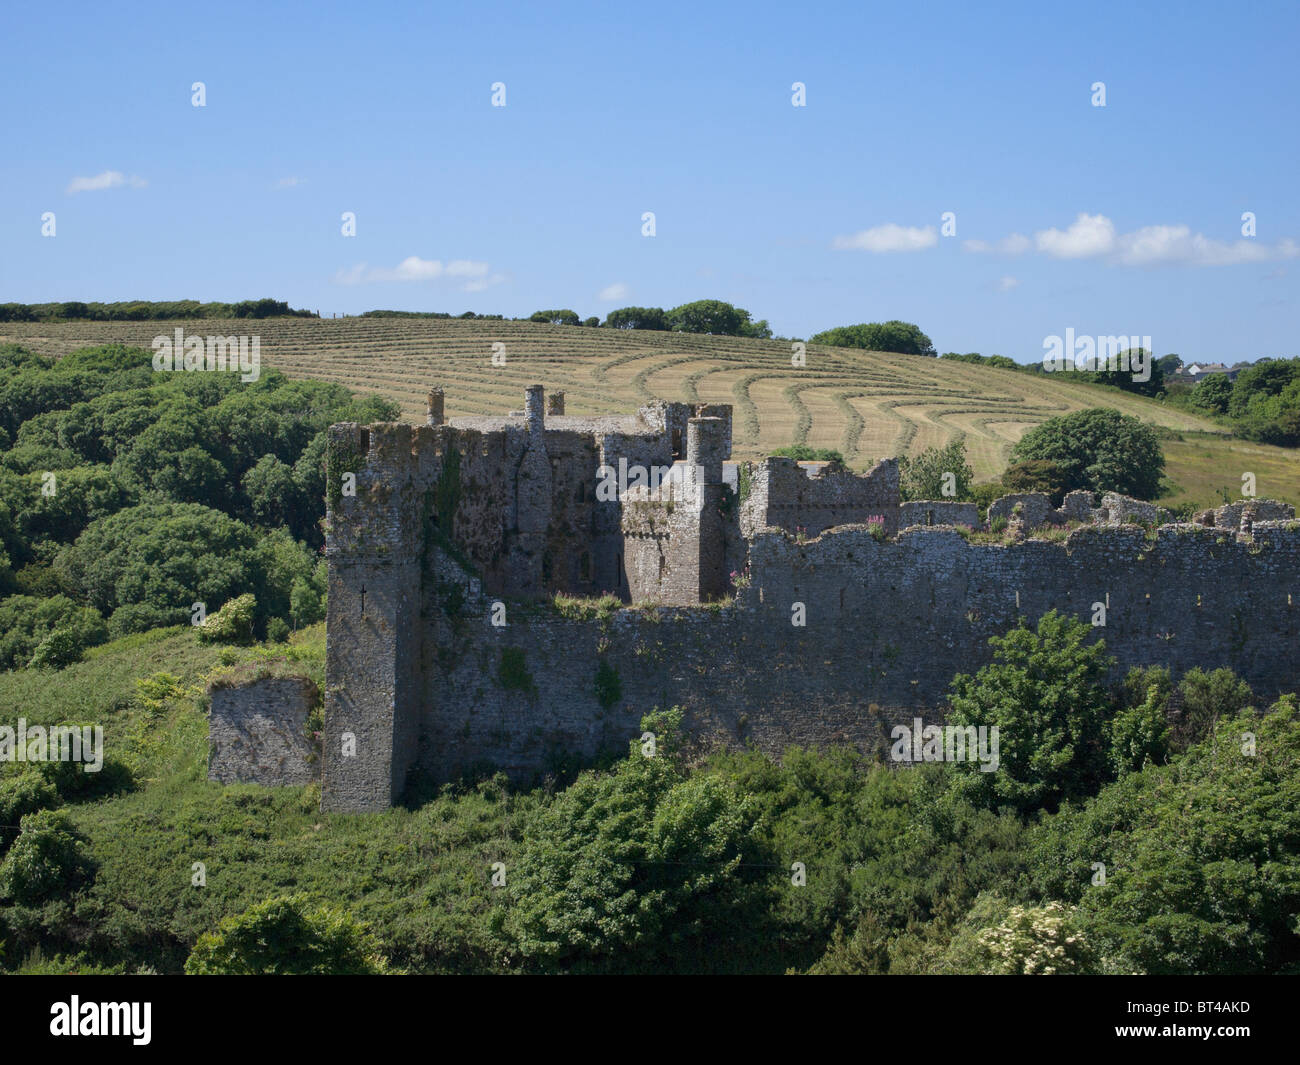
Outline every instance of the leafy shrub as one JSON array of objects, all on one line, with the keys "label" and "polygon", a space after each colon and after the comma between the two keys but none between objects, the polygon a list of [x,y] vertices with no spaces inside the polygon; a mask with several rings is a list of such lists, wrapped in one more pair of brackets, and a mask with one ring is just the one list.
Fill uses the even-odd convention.
[{"label": "leafy shrub", "polygon": [[60,627],[51,630],[37,647],[28,666],[37,669],[60,669],[81,659],[85,649],[80,634],[71,628]]},{"label": "leafy shrub", "polygon": [[198,628],[198,638],[200,642],[211,643],[244,644],[252,643],[254,616],[256,612],[256,599],[250,592],[229,601],[216,612],[207,616]]},{"label": "leafy shrub", "polygon": [[184,967],[188,975],[296,974],[301,975],[365,975],[385,972],[386,965],[367,926],[341,911],[313,903],[301,894],[270,899],[221,922],[216,931],[200,936]]},{"label": "leafy shrub", "polygon": [[829,462],[844,465],[844,460],[842,453],[836,450],[827,448],[814,448],[807,445],[793,445],[772,450],[771,456],[791,458],[797,461],[816,462]]},{"label": "leafy shrub", "polygon": [[995,975],[1065,975],[1091,972],[1095,962],[1085,934],[1077,927],[1075,909],[1055,900],[1040,906],[1014,905],[994,894],[980,897],[948,945],[935,968],[937,972]]},{"label": "leafy shrub", "polygon": [[78,886],[88,877],[93,867],[86,852],[83,840],[76,832],[67,814],[57,810],[43,810],[23,816],[20,823],[20,832],[0,867],[0,896],[25,904],[40,903],[61,895]]},{"label": "leafy shrub", "polygon": [[[961,501],[969,498],[974,473],[967,460],[965,444],[960,440],[955,440],[943,447],[930,447],[914,457],[903,456],[899,460],[900,492],[903,500],[930,500],[949,499]],[[953,494],[944,491],[948,487]]]},{"label": "leafy shrub", "polygon": [[562,963],[588,969],[654,967],[690,944],[721,933],[720,922],[744,921],[746,882],[741,863],[753,852],[752,817],[730,782],[705,775],[687,777],[673,754],[675,737],[665,730],[655,757],[645,757],[634,743],[628,757],[607,774],[585,773],[550,805],[537,809],[524,832],[525,845],[509,883],[513,903],[507,921],[525,955],[550,968]]}]

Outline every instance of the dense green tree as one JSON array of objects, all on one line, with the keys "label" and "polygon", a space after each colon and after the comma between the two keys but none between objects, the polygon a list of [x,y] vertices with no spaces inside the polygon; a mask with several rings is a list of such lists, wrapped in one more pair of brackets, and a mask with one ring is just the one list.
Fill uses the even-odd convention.
[{"label": "dense green tree", "polygon": [[[194,504],[152,503],[129,508],[94,522],[58,556],[56,566],[73,586],[82,588],[90,604],[107,617],[126,605],[146,605],[155,611],[160,624],[187,623],[193,602],[203,602],[210,613],[248,588],[256,588],[265,581],[266,566],[255,530],[215,510]],[[129,614],[109,619],[117,632],[135,631],[133,620],[130,628],[122,627]]]},{"label": "dense green tree", "polygon": [[1049,419],[1027,431],[1011,452],[1012,462],[1043,460],[1054,463],[1064,471],[1067,490],[1084,489],[1096,492],[1113,491],[1144,500],[1153,499],[1159,492],[1165,459],[1156,432],[1138,419],[1108,408],[1092,408]]},{"label": "dense green tree", "polygon": [[[942,447],[930,447],[913,457],[903,456],[899,458],[900,492],[904,500],[936,500],[951,499],[957,501],[969,499],[974,473],[968,462],[965,444],[960,440],[955,440]],[[944,489],[951,488],[951,493]]]},{"label": "dense green tree", "polygon": [[1007,493],[1018,493],[1041,492],[1050,496],[1054,506],[1060,506],[1069,488],[1069,478],[1066,472],[1058,463],[1045,460],[1029,460],[1011,464],[1004,472],[1000,483]]},{"label": "dense green tree", "polygon": [[[26,665],[46,638],[56,631],[67,633],[66,637],[59,637],[59,643],[71,642],[82,649],[104,642],[109,636],[103,617],[95,609],[82,605],[63,595],[41,598],[25,595],[13,595],[0,601],[0,670],[18,668]],[[53,646],[44,653],[56,657],[63,649]]]},{"label": "dense green tree", "polygon": [[658,968],[683,951],[698,950],[745,918],[746,879],[741,864],[754,854],[751,819],[730,783],[713,776],[687,776],[672,747],[681,714],[659,726],[647,719],[643,727],[656,729],[660,747],[652,758],[644,755],[637,743],[611,773],[585,773],[552,803],[537,810],[524,833],[525,844],[508,881],[513,903],[508,922],[524,954],[547,968],[561,964],[591,969]]},{"label": "dense green tree", "polygon": [[557,310],[542,310],[535,312],[530,316],[529,321],[559,325],[579,326],[581,321],[577,313],[570,309],[561,309]]},{"label": "dense green tree", "polygon": [[663,309],[631,306],[612,310],[605,319],[605,327],[627,330],[656,330],[667,331],[672,328],[667,315]]},{"label": "dense green tree", "polygon": [[273,455],[267,454],[246,473],[243,480],[243,489],[249,500],[253,515],[259,523],[268,526],[288,525],[292,517],[301,505],[297,483],[294,476],[294,469]]},{"label": "dense green tree", "polygon": [[1191,402],[1194,406],[1213,414],[1227,414],[1234,387],[1227,374],[1215,373],[1205,377],[1194,386],[1191,395]]},{"label": "dense green tree", "polygon": [[668,326],[675,331],[715,335],[748,337],[760,339],[770,338],[771,333],[766,321],[751,321],[750,312],[720,300],[705,299],[680,305],[667,311]]},{"label": "dense green tree", "polygon": [[999,763],[996,771],[986,772],[979,761],[955,762],[959,791],[979,805],[991,808],[1006,804],[1024,813],[1053,808],[1064,799],[1094,794],[1106,776],[1107,742],[1105,727],[1109,701],[1103,678],[1114,661],[1107,656],[1104,641],[1089,642],[1094,630],[1088,624],[1054,610],[1041,617],[1035,631],[1022,625],[989,641],[994,650],[993,661],[973,675],[956,675],[950,688],[950,725],[999,728]]},{"label": "dense green tree", "polygon": [[[1284,696],[1263,716],[1250,711],[1220,721],[1218,729],[1173,762],[1128,774],[1082,806],[1067,806],[1034,830],[1031,849],[1033,889],[1042,895],[1078,903],[1082,926],[1110,973],[1223,974],[1294,972],[1300,964],[1300,938],[1296,936],[1295,916],[1300,906],[1300,709],[1294,696]],[[1098,862],[1105,867],[1105,883],[1097,883]]]},{"label": "dense green tree", "polygon": [[860,348],[866,350],[909,354],[933,357],[937,354],[932,341],[915,324],[894,320],[882,323],[868,323],[834,328],[814,335],[810,342],[832,346]]}]

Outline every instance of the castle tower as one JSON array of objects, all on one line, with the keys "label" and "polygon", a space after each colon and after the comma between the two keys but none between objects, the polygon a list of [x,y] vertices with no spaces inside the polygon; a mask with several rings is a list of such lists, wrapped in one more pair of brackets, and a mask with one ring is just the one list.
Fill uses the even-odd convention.
[{"label": "castle tower", "polygon": [[726,439],[727,424],[723,419],[711,417],[697,417],[689,420],[687,426],[687,447],[686,462],[695,482],[702,485],[720,485],[722,481],[722,464],[729,451]]},{"label": "castle tower", "polygon": [[687,426],[687,465],[688,491],[693,490],[693,498],[690,502],[692,517],[697,524],[698,533],[691,568],[701,602],[724,595],[728,587],[725,559],[725,529],[722,509],[725,489],[722,474],[723,461],[730,451],[729,423],[722,418],[698,417],[689,420]]},{"label": "castle tower", "polygon": [[418,748],[421,697],[419,686],[422,641],[420,545],[422,541],[421,500],[412,453],[413,426],[402,424],[375,424],[368,429],[352,423],[331,425],[327,485],[328,606],[322,778],[322,810],[358,813],[386,809],[399,799]]},{"label": "castle tower", "polygon": [[444,390],[439,387],[434,387],[427,393],[427,425],[431,427],[441,426],[444,422]]}]

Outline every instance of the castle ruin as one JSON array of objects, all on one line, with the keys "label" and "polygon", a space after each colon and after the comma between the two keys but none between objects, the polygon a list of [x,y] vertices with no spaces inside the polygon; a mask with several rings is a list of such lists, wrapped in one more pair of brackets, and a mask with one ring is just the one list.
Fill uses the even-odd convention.
[{"label": "castle ruin", "polygon": [[[334,811],[379,810],[399,800],[413,767],[442,780],[490,765],[522,779],[625,744],[649,710],[679,705],[700,741],[779,752],[791,744],[885,748],[891,725],[940,709],[951,677],[990,661],[989,637],[1055,609],[1087,620],[1098,602],[1107,605],[1103,636],[1121,671],[1135,665],[1231,667],[1265,697],[1300,685],[1300,532],[1290,507],[1248,500],[1186,524],[1147,525],[1162,515],[1148,503],[1073,492],[1058,509],[1043,495],[1008,497],[989,510],[1021,528],[1021,543],[973,543],[966,539],[979,514],[970,503],[900,501],[897,463],[887,459],[861,475],[834,465],[813,469],[784,458],[731,466],[731,407],[657,402],[627,416],[565,416],[563,395],[532,386],[521,413],[446,420],[441,389],[429,392],[427,424],[335,425],[330,430],[327,482],[329,584],[322,807]],[[1066,538],[1038,539],[1022,531],[1078,523]]]}]

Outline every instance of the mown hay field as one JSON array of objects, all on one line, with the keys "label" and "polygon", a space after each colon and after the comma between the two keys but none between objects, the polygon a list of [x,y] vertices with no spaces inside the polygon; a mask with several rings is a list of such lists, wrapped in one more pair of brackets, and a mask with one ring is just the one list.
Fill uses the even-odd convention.
[{"label": "mown hay field", "polygon": [[[436,384],[445,388],[447,415],[495,414],[522,407],[524,388],[534,382],[565,391],[568,414],[624,413],[652,400],[732,403],[735,409],[734,453],[737,458],[754,458],[791,443],[837,449],[858,469],[886,456],[909,454],[959,438],[965,441],[978,481],[995,479],[1005,467],[1010,448],[1028,428],[1054,415],[1095,406],[1111,407],[1181,433],[1215,431],[1211,422],[1153,401],[1071,381],[1063,375],[1048,378],[944,360],[808,345],[806,368],[793,368],[790,343],[646,331],[624,331],[510,322],[358,318],[143,322],[7,323],[0,326],[0,342],[15,342],[45,354],[62,355],[85,346],[113,342],[149,347],[153,337],[181,327],[189,334],[251,333],[260,336],[262,367],[335,382],[396,400],[409,420],[423,422],[426,389]],[[1239,482],[1242,457],[1226,449],[1227,441],[1200,437],[1191,466],[1170,472],[1196,481],[1193,495],[1211,484]],[[1299,472],[1276,482],[1275,497],[1300,500]],[[1271,462],[1284,469],[1289,452],[1269,448]],[[505,366],[493,366],[493,344],[504,344]]]}]

